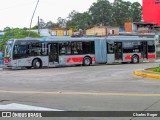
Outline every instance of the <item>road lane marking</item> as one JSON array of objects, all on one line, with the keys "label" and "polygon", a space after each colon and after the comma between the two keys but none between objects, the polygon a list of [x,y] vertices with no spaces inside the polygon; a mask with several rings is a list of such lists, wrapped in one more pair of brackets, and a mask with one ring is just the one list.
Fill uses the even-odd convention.
[{"label": "road lane marking", "polygon": [[55,92],[39,91],[23,91],[7,90],[0,90],[0,93],[5,93],[20,94],[46,94],[50,95],[48,94],[53,95],[86,95],[101,96],[137,96],[152,97],[160,97],[160,94],[149,94],[145,93],[147,94],[139,93],[111,93],[95,92]]},{"label": "road lane marking", "polygon": [[14,103],[10,103],[12,104],[0,105],[0,110],[28,110],[28,111],[30,110],[33,111],[31,110],[36,111],[62,111],[64,110],[54,109],[48,108],[35,106],[22,104]]}]

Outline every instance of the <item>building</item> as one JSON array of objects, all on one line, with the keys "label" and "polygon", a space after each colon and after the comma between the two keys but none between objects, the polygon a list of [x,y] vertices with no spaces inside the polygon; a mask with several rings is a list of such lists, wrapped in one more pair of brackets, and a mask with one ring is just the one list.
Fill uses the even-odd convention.
[{"label": "building", "polygon": [[157,25],[155,23],[145,22],[126,22],[125,25],[125,30],[126,32],[130,32],[145,33],[154,33],[154,27]]},{"label": "building", "polygon": [[142,18],[144,21],[145,22],[151,22],[157,24],[159,27],[160,25],[160,0],[143,0],[142,5]]},{"label": "building", "polygon": [[40,29],[38,32],[38,29],[34,29],[36,30],[30,30],[37,33],[39,32],[40,36],[44,37],[48,37],[51,36],[50,31],[49,29]]},{"label": "building", "polygon": [[86,35],[89,36],[108,36],[115,35],[119,35],[119,27],[115,27],[101,26],[96,26],[92,28],[86,30]]},{"label": "building", "polygon": [[73,30],[71,29],[65,29],[59,28],[55,28],[51,30],[50,29],[51,36],[71,36],[73,32]]}]

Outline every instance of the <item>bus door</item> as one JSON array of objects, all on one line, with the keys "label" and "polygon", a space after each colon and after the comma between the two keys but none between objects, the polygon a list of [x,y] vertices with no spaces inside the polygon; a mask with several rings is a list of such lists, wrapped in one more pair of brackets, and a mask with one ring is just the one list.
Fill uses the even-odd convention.
[{"label": "bus door", "polygon": [[143,59],[147,58],[146,59],[149,57],[148,56],[148,46],[147,41],[142,41],[141,44],[141,54]]},{"label": "bus door", "polygon": [[122,42],[114,42],[114,50],[115,56],[115,60],[122,60]]},{"label": "bus door", "polygon": [[54,64],[59,62],[59,58],[58,49],[58,43],[49,43],[48,46],[48,50],[49,60],[50,64],[52,62]]}]

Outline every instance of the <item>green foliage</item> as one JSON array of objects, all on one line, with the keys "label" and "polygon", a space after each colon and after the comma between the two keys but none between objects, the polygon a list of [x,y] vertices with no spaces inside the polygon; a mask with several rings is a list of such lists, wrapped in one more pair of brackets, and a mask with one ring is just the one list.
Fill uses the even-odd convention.
[{"label": "green foliage", "polygon": [[135,2],[131,5],[131,17],[133,22],[139,22],[141,20],[142,8],[140,4],[141,3]]},{"label": "green foliage", "polygon": [[123,27],[125,22],[131,21],[132,20],[131,11],[131,2],[127,1],[129,2],[127,2],[121,0],[117,0],[113,5],[112,14],[113,12],[112,20],[114,21],[110,24],[112,24],[112,26],[118,26]]},{"label": "green foliage", "polygon": [[91,20],[93,25],[97,25],[110,26],[110,24],[112,17],[112,8],[113,10],[111,3],[107,0],[98,0],[97,3],[93,3],[91,7],[89,9],[89,13],[90,13],[92,18]]},{"label": "green foliage", "polygon": [[31,28],[32,29],[38,29],[38,25],[36,25]]},{"label": "green foliage", "polygon": [[[12,29],[14,30],[10,30],[5,33],[3,37],[6,38],[23,38],[28,37],[29,31],[24,30],[20,29]],[[41,37],[35,32],[30,31],[30,37],[35,37],[36,38]]]},{"label": "green foliage", "polygon": [[76,31],[80,29],[86,29],[90,27],[91,21],[91,17],[88,12],[81,13],[74,11],[72,11],[69,16],[68,18],[70,19],[67,21],[67,27],[70,28],[71,28]]},{"label": "green foliage", "polygon": [[82,29],[86,29],[96,25],[109,26],[115,26],[124,27],[124,23],[127,22],[137,22],[141,21],[141,7],[140,3],[136,2],[131,3],[130,1],[116,0],[115,0],[113,4],[111,3],[107,0],[97,0],[97,2],[93,3],[89,9],[90,10],[83,13],[80,13],[73,10],[69,15],[68,17],[69,19],[67,22],[67,26],[73,28]]},{"label": "green foliage", "polygon": [[[3,35],[5,36],[0,37],[0,41],[1,39],[0,44],[0,51],[4,51],[6,41],[8,41],[10,39],[18,38],[16,39],[28,37],[29,31],[24,30],[20,29],[13,29],[11,30],[7,30],[5,34]],[[35,32],[30,31],[30,37],[36,38],[40,38],[39,34]]]},{"label": "green foliage", "polygon": [[158,67],[159,68],[154,68],[153,71],[156,72],[160,72],[160,68]]},{"label": "green foliage", "polygon": [[156,54],[157,58],[160,58],[160,51],[157,51]]}]

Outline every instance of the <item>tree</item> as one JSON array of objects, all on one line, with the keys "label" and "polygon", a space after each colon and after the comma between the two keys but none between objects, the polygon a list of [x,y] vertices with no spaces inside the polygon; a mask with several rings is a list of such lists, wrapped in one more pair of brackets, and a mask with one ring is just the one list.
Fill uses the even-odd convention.
[{"label": "tree", "polygon": [[50,21],[46,23],[46,28],[49,29],[53,28],[54,24],[52,21]]},{"label": "tree", "polygon": [[59,27],[64,28],[66,28],[67,20],[60,17],[58,17],[57,22],[58,20],[57,25],[58,23]]},{"label": "tree", "polygon": [[98,25],[109,26],[110,24],[112,13],[112,7],[111,3],[107,0],[98,0],[97,3],[93,3],[91,7],[89,8],[89,12],[92,18],[92,24],[94,25]]},{"label": "tree", "polygon": [[9,27],[5,27],[3,31],[8,31],[12,29]]},{"label": "tree", "polygon": [[137,22],[141,21],[142,8],[140,4],[141,3],[135,2],[131,5],[131,9],[132,21]]},{"label": "tree", "polygon": [[38,25],[36,25],[31,28],[32,29],[38,29]]},{"label": "tree", "polygon": [[[6,34],[5,32],[4,37],[3,35],[0,39],[2,39],[2,41],[0,43],[0,51],[4,51],[6,41],[10,40],[8,39],[19,38],[23,38],[28,37],[29,31],[20,29],[16,28],[18,29],[14,29],[6,31]],[[40,38],[39,34],[35,32],[31,31],[30,32],[30,37],[36,38]]]},{"label": "tree", "polygon": [[125,22],[130,21],[128,20],[132,19],[131,12],[131,2],[127,1],[127,2],[120,0],[116,0],[113,5],[113,9],[112,20],[113,21],[112,24],[114,26],[118,26],[123,27]]},{"label": "tree", "polygon": [[72,28],[73,30],[78,31],[80,29],[84,29],[82,30],[89,28],[91,24],[91,17],[88,12],[81,13],[74,11],[73,11],[69,14],[68,18],[67,25],[68,28]]},{"label": "tree", "polygon": [[113,9],[112,22],[113,20],[112,25],[114,25],[118,26],[123,27],[125,22],[139,22],[141,20],[141,16],[142,12],[141,11],[141,7],[140,3],[136,2],[132,3],[129,1],[115,0],[113,5]]}]

